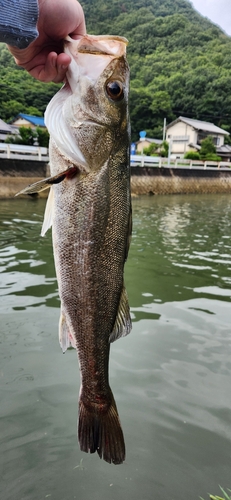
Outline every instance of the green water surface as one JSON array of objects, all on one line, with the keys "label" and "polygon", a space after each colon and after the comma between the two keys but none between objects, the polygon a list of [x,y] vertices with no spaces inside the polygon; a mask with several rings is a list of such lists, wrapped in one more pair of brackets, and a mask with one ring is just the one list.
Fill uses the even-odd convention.
[{"label": "green water surface", "polygon": [[45,200],[23,199],[0,200],[0,500],[7,500],[144,500],[195,500],[209,492],[220,495],[219,484],[226,488],[231,488],[231,201],[229,195],[145,197],[133,199],[133,237],[125,274],[133,320],[132,334],[112,344],[110,362],[110,380],[117,404],[125,437],[127,453],[126,462],[119,466],[109,465],[96,456],[80,452],[77,440],[77,425],[79,374],[76,352],[72,350],[63,355],[58,343],[59,300],[51,244],[51,234],[40,237]]}]

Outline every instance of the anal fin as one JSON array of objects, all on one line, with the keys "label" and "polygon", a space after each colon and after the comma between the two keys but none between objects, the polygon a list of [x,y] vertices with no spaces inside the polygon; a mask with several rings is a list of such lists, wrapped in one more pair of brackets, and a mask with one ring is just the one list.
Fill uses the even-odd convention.
[{"label": "anal fin", "polygon": [[76,341],[67,324],[65,316],[61,309],[61,312],[59,324],[59,340],[63,353],[70,347],[72,347],[76,349]]},{"label": "anal fin", "polygon": [[54,192],[52,188],[51,186],[47,201],[44,215],[44,219],[41,232],[41,236],[44,236],[47,231],[52,225],[53,212],[54,198]]},{"label": "anal fin", "polygon": [[109,338],[109,342],[113,342],[118,339],[118,338],[123,337],[129,334],[132,328],[132,326],[130,314],[130,310],[129,306],[127,293],[124,284],[123,287],[121,294],[116,320],[112,331]]}]

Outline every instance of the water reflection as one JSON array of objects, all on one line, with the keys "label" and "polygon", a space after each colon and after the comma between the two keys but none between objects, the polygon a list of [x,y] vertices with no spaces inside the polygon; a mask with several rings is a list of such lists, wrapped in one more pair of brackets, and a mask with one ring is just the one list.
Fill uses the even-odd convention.
[{"label": "water reflection", "polygon": [[133,237],[125,275],[133,319],[133,330],[130,336],[113,344],[111,349],[110,378],[124,429],[127,451],[127,461],[123,466],[113,467],[93,456],[79,452],[76,436],[77,402],[80,381],[75,350],[62,356],[58,342],[59,301],[51,245],[51,235],[40,236],[45,200],[1,200],[0,205],[0,319],[1,323],[0,336],[0,429],[2,479],[0,485],[0,497],[6,500],[17,498],[25,500],[51,498],[58,500],[118,499],[149,500],[158,497],[165,499],[189,500],[207,496],[208,491],[219,494],[219,484],[230,489],[231,417],[230,407],[231,351],[230,318],[231,284],[231,201],[228,195],[194,196],[183,196],[139,198],[133,201]]}]

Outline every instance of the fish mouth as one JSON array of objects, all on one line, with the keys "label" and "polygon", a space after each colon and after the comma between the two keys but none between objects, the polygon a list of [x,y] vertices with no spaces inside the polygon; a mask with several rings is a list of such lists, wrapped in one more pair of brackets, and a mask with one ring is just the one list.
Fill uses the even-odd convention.
[{"label": "fish mouth", "polygon": [[68,36],[64,39],[64,51],[71,44],[75,52],[82,54],[101,55],[119,57],[126,52],[126,46],[128,45],[128,41],[125,37],[109,35],[96,36],[90,35],[84,35],[77,40],[76,40]]},{"label": "fish mouth", "polygon": [[78,97],[79,89],[79,85],[81,81],[94,85],[98,78],[113,59],[119,59],[125,55],[128,42],[126,38],[118,36],[108,35],[97,36],[93,35],[84,35],[78,39],[74,39],[69,36],[64,39],[64,52],[70,56],[71,60],[66,76],[66,83],[58,93],[53,98],[48,105],[45,115],[45,122],[51,136],[63,155],[64,155],[71,161],[79,165],[82,171],[87,173],[91,170],[86,159],[80,148],[77,146],[75,137],[72,129],[88,125],[89,127],[94,126],[103,127],[105,123],[100,123],[98,117],[96,121],[92,118],[91,113],[87,113],[84,120],[81,118],[75,117],[75,124],[70,124],[70,120],[65,119],[73,115],[71,107],[71,98],[75,93]]},{"label": "fish mouth", "polygon": [[68,82],[73,93],[75,93],[80,78],[88,79],[93,85],[111,61],[115,59],[119,59],[126,56],[126,49],[128,42],[126,38],[118,36],[106,35],[99,36],[89,35],[84,35],[80,38],[74,39],[69,36],[66,37],[64,41],[64,52],[70,56],[71,60],[66,76]]}]

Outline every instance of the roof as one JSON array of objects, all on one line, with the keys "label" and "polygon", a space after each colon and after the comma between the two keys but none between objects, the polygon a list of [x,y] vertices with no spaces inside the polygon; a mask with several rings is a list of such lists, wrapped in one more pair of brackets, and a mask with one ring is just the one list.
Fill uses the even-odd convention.
[{"label": "roof", "polygon": [[158,144],[162,144],[163,142],[163,140],[151,138],[145,137],[141,139],[140,139],[135,143],[139,144],[138,143],[146,141],[152,143]]},{"label": "roof", "polygon": [[216,148],[217,153],[220,154],[218,153],[222,153],[225,154],[223,153],[231,154],[231,146],[227,144],[224,145]]},{"label": "roof", "polygon": [[[231,145],[226,144],[222,145],[224,146],[216,147],[216,154],[221,154],[226,155],[224,154],[231,156]],[[198,151],[200,151],[201,147],[200,145],[192,143],[190,143],[189,146],[197,150]]]},{"label": "roof", "polygon": [[229,132],[228,132],[223,129],[216,126],[215,124],[208,122],[198,120],[180,116],[179,118],[167,125],[167,129],[180,121],[181,121],[191,126],[196,130],[203,130],[207,132],[210,132],[214,134],[226,135],[230,135]]},{"label": "roof", "polygon": [[31,123],[35,126],[45,127],[44,117],[40,117],[26,114],[20,113],[19,113],[14,120],[11,121],[15,122],[18,118],[22,118],[27,121]]},{"label": "roof", "polygon": [[4,134],[9,134],[7,133],[11,134],[12,132],[12,126],[6,123],[1,119],[0,120],[0,132]]},{"label": "roof", "polygon": [[189,143],[189,147],[192,147],[198,151],[200,151],[201,147],[200,145],[193,143]]}]

